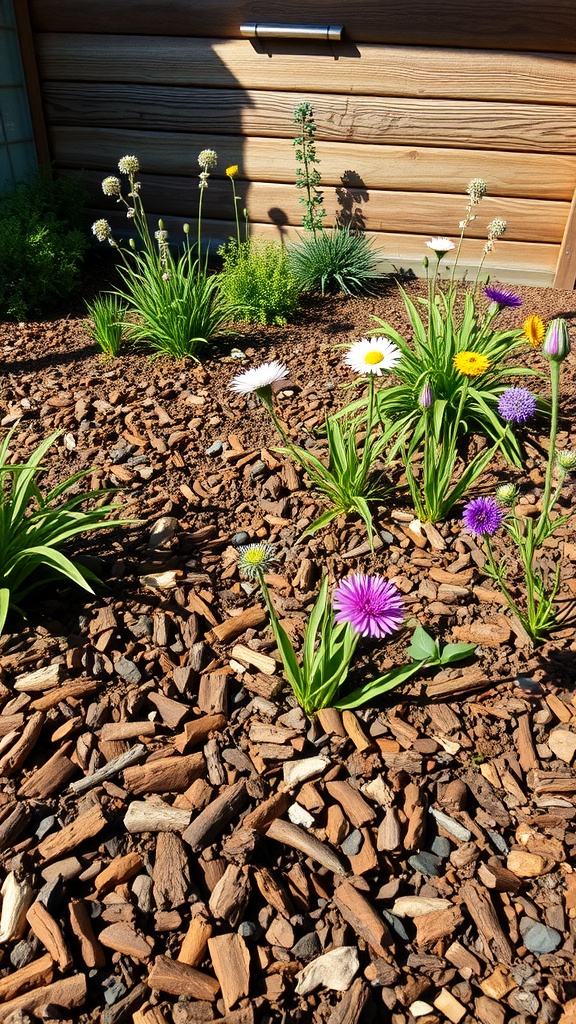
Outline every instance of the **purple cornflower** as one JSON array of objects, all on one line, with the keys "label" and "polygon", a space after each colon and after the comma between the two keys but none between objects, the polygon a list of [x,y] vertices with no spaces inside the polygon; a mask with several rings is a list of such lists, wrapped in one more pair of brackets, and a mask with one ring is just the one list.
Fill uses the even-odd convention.
[{"label": "purple cornflower", "polygon": [[484,290],[485,295],[492,301],[502,308],[507,307],[518,307],[522,305],[522,299],[509,289],[486,286]]},{"label": "purple cornflower", "polygon": [[522,387],[511,387],[501,394],[498,404],[498,412],[503,419],[513,423],[523,423],[530,419],[535,413],[537,404],[537,399],[535,395],[527,389]]},{"label": "purple cornflower", "polygon": [[394,585],[378,575],[374,576],[358,574],[342,580],[334,591],[333,602],[336,611],[335,623],[349,623],[353,630],[363,636],[381,638],[397,630],[404,618],[403,607],[399,591]]},{"label": "purple cornflower", "polygon": [[505,514],[493,497],[480,497],[470,501],[464,508],[463,521],[466,528],[472,533],[478,536],[492,536],[500,527],[504,518]]}]

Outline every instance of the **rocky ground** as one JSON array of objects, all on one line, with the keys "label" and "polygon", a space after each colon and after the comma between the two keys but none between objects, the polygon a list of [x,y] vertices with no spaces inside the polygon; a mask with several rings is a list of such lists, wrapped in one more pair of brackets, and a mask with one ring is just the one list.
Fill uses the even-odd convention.
[{"label": "rocky ground", "polygon": [[[241,329],[196,367],[132,354],[107,363],[96,351],[83,322],[83,300],[68,314],[38,323],[2,324],[1,426],[20,420],[14,450],[22,460],[54,429],[64,432],[47,459],[46,485],[87,467],[90,486],[115,486],[129,526],[77,541],[74,550],[103,578],[104,586],[93,599],[64,587],[40,595],[26,623],[13,619],[0,642],[0,846],[3,905],[0,926],[0,1021],[29,1018],[154,1024],[324,1022],[332,1024],[451,1022],[571,1024],[576,1020],[576,826],[576,643],[570,627],[534,651],[480,570],[482,555],[458,519],[419,532],[395,474],[393,496],[377,510],[378,547],[372,560],[358,521],[338,521],[308,542],[298,538],[322,507],[300,472],[275,450],[279,440],[259,403],[230,393],[229,380],[240,369],[277,357],[293,370],[290,385],[278,398],[279,415],[300,443],[348,398],[341,345],[367,334],[374,314],[408,329],[396,285],[390,281],[376,297],[309,299],[290,327]],[[408,626],[418,620],[442,642],[476,641],[476,657],[450,670],[428,672],[374,708],[306,719],[287,690],[261,598],[238,574],[236,543],[263,538],[276,545],[277,561],[268,583],[285,627],[297,642],[324,573],[334,579],[369,568],[396,582],[404,596]],[[524,287],[522,309],[504,314],[514,324],[532,312],[576,322],[574,293]],[[538,501],[547,436],[543,422],[525,434],[526,474],[517,474],[526,504]],[[356,679],[406,659],[409,626],[393,642],[362,645]],[[575,445],[576,374],[574,354],[568,359],[559,446]],[[563,558],[566,599],[576,593],[574,532],[566,528],[545,556]],[[85,298],[109,276],[109,267],[94,257],[83,288]],[[497,464],[482,486],[511,474]],[[566,508],[574,499],[573,484],[564,493]],[[411,295],[421,294],[421,283],[407,283]]]}]

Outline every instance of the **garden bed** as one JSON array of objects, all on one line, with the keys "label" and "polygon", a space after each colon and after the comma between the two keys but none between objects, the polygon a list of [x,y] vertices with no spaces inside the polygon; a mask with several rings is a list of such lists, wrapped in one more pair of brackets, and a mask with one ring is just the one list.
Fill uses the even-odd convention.
[{"label": "garden bed", "polygon": [[[228,390],[235,372],[276,358],[291,368],[291,381],[278,396],[278,414],[300,443],[347,399],[350,376],[339,348],[367,334],[375,314],[406,333],[409,327],[394,281],[371,298],[309,298],[289,327],[243,328],[197,366],[133,354],[103,362],[83,325],[83,303],[69,315],[39,323],[5,324],[0,406],[3,427],[21,418],[16,440],[22,461],[56,427],[65,433],[48,458],[47,484],[88,467],[91,486],[117,486],[123,514],[139,522],[74,544],[107,585],[95,599],[62,587],[40,597],[26,625],[14,621],[0,641],[1,760],[0,833],[2,872],[33,906],[24,925],[4,941],[0,970],[0,1021],[16,1009],[54,1019],[136,1023],[325,1021],[329,1024],[388,1021],[572,1022],[576,1017],[576,876],[572,868],[576,844],[576,644],[572,627],[533,650],[480,569],[483,555],[459,518],[418,531],[397,470],[389,502],[377,508],[377,551],[372,559],[360,522],[340,519],[308,541],[298,538],[323,507],[298,470],[275,451],[279,441],[261,404]],[[287,631],[298,639],[324,574],[338,580],[354,571],[379,572],[400,587],[409,624],[419,621],[441,642],[475,641],[477,655],[462,666],[424,674],[374,707],[306,720],[287,688],[259,592],[239,577],[236,544],[260,538],[275,544],[276,562],[268,584]],[[503,311],[501,323],[518,324],[529,313],[575,321],[574,293],[521,287],[523,309]],[[541,495],[547,435],[545,423],[524,432],[526,475],[514,473],[528,505]],[[411,630],[406,627],[392,642],[364,642],[356,677],[405,661]],[[575,354],[566,363],[558,447],[575,447]],[[576,593],[575,538],[567,525],[549,553],[563,557],[564,598]],[[497,463],[480,479],[481,494],[511,474]],[[91,287],[99,287],[107,265],[96,259]],[[422,282],[404,282],[410,296],[423,295]],[[541,356],[527,348],[526,361],[544,369]],[[574,485],[568,477],[563,503],[574,501]]]}]

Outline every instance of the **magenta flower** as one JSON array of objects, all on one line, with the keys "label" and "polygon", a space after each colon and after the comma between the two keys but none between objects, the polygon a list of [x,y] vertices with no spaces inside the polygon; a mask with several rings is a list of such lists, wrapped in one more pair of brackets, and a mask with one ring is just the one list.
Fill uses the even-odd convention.
[{"label": "magenta flower", "polygon": [[535,395],[527,389],[522,387],[512,387],[504,391],[500,397],[498,404],[498,412],[503,419],[514,423],[523,423],[530,419],[535,413],[537,404],[537,399]]},{"label": "magenta flower", "polygon": [[502,308],[507,307],[518,307],[522,305],[522,299],[509,289],[486,286],[484,290],[485,295],[492,301]]},{"label": "magenta flower", "polygon": [[404,613],[400,593],[396,587],[379,575],[371,576],[357,574],[342,580],[334,591],[333,602],[336,612],[335,623],[349,623],[353,630],[363,636],[381,638],[392,633],[398,629],[404,618]]},{"label": "magenta flower", "polygon": [[466,528],[473,534],[480,536],[493,536],[500,527],[505,517],[505,513],[493,497],[480,497],[470,501],[464,508],[463,521]]}]

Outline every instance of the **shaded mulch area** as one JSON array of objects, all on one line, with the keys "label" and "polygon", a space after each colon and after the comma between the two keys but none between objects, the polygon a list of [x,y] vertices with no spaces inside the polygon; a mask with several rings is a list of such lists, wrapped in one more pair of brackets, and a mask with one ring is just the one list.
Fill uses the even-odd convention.
[{"label": "shaded mulch area", "polygon": [[[395,468],[388,501],[377,508],[378,548],[372,559],[359,522],[341,519],[309,541],[298,538],[322,508],[300,472],[276,451],[278,440],[260,404],[229,392],[230,377],[244,367],[279,358],[293,369],[290,386],[278,396],[278,411],[294,439],[314,445],[325,415],[348,400],[341,348],[373,328],[373,314],[408,332],[395,282],[371,298],[309,298],[291,326],[241,329],[197,366],[131,354],[108,363],[97,354],[83,323],[83,302],[67,315],[39,323],[3,324],[0,414],[4,428],[18,419],[17,454],[22,460],[54,429],[64,433],[47,458],[46,485],[87,467],[87,486],[114,486],[130,525],[78,541],[73,549],[105,582],[96,598],[60,586],[40,595],[27,623],[12,619],[0,643],[0,851],[4,902],[0,938],[0,1021],[17,1014],[118,1024],[318,1021],[341,1024],[376,1021],[563,1022],[575,1020],[576,818],[576,643],[569,627],[534,652],[480,570],[482,554],[455,518],[418,533]],[[388,644],[363,643],[352,685],[405,659],[411,626],[418,620],[443,643],[473,640],[477,657],[450,670],[429,672],[374,708],[306,720],[287,689],[258,591],[238,575],[236,543],[265,538],[276,546],[277,562],[268,584],[289,635],[299,638],[322,577],[375,570],[396,583],[404,595],[408,627]],[[501,315],[512,324],[532,312],[576,322],[574,293],[522,287],[523,309]],[[517,477],[527,505],[538,501],[547,436],[543,425],[525,435],[526,473]],[[576,593],[574,533],[566,526],[544,555],[563,558],[565,599]],[[575,355],[568,359],[559,447],[575,446]],[[94,258],[83,286],[86,298],[110,277],[107,264]],[[480,483],[488,491],[511,472],[497,463]],[[423,294],[422,282],[403,282],[412,297]],[[529,364],[544,369],[540,356],[527,349]],[[567,508],[575,498],[571,483],[562,499]]]}]

